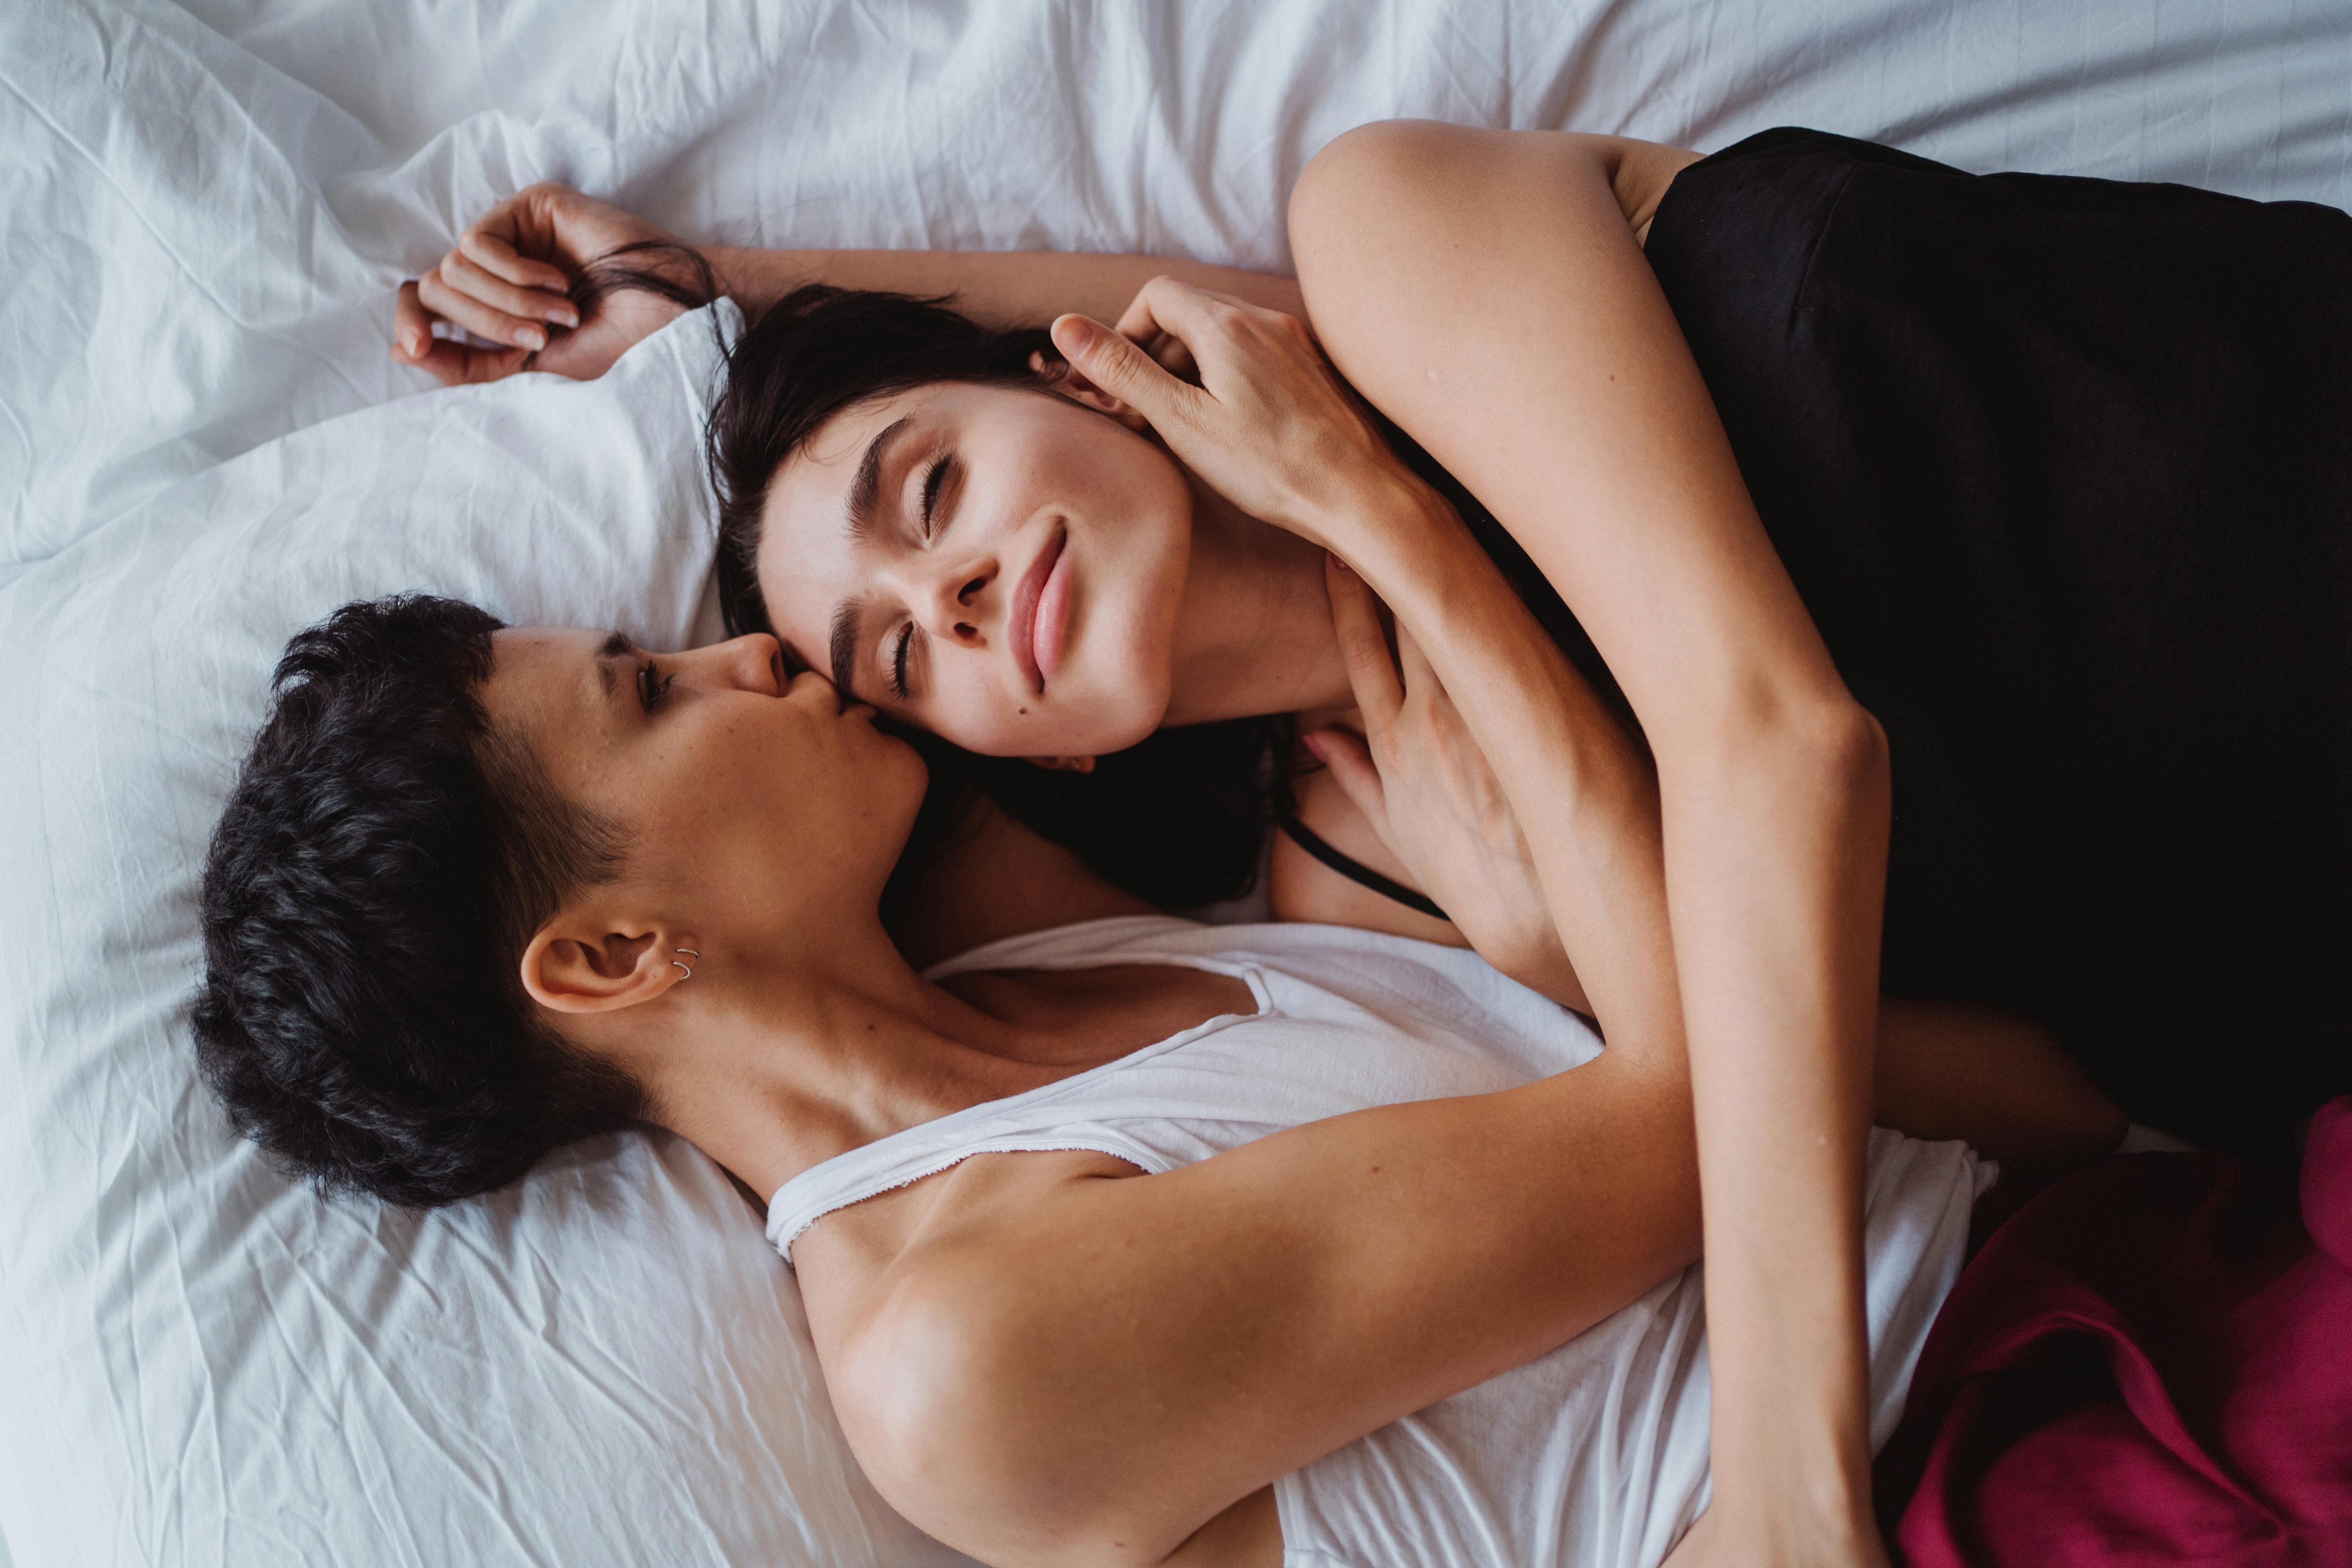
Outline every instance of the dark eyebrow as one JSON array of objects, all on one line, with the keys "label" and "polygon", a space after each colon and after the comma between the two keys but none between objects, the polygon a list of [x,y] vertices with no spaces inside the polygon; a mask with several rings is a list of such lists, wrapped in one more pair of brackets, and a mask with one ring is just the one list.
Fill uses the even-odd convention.
[{"label": "dark eyebrow", "polygon": [[[909,426],[910,418],[901,417],[880,431],[868,444],[863,455],[847,500],[847,524],[853,538],[863,538],[874,531],[874,515],[879,496],[881,469],[890,445]],[[835,617],[835,642],[838,647],[839,616]]]},{"label": "dark eyebrow", "polygon": [[605,698],[609,700],[615,693],[616,682],[614,666],[616,661],[631,657],[635,652],[635,644],[625,634],[616,630],[608,634],[596,655],[597,670]]},{"label": "dark eyebrow", "polygon": [[839,700],[845,702],[856,701],[851,681],[860,637],[861,606],[856,600],[845,601],[837,606],[831,622],[829,639],[830,673]]}]

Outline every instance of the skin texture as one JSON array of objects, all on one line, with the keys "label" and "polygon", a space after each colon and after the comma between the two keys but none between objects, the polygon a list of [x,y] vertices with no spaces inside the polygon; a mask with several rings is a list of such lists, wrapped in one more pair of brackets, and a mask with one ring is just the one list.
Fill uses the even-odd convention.
[{"label": "skin texture", "polygon": [[[1361,445],[1362,423],[1319,375],[1303,330],[1159,284],[1120,322],[1135,338],[1060,336],[1102,413],[1138,412],[1207,493],[1350,560],[1413,638],[1392,695],[1335,589],[1337,684],[1312,694],[1339,710],[1363,702],[1361,757],[1336,734],[1332,778],[1373,844],[1434,889],[1466,865],[1531,868],[1554,930],[1581,967],[1616,1060],[1648,1067],[1497,1105],[1472,1135],[1397,1107],[1374,1115],[1381,1148],[1507,1149],[1486,1192],[1536,1192],[1541,1209],[1483,1221],[1351,1187],[1349,1117],[1147,1184],[1057,1155],[983,1161],[831,1218],[811,1234],[803,1280],[850,1436],[887,1493],[940,1532],[1003,1561],[1060,1561],[1076,1540],[1105,1561],[1164,1562],[1179,1549],[1265,1560],[1263,1482],[1333,1443],[1529,1354],[1642,1270],[1671,1268],[1689,1172],[1628,1146],[1613,1164],[1547,1165],[1596,1105],[1672,1151],[1695,1090],[1698,1164],[1742,1177],[1708,1187],[1709,1300],[1717,1340],[1717,1501],[1689,1561],[1735,1542],[1755,1561],[1870,1561],[1858,1313],[1860,1134],[1867,1108],[1885,763],[1780,575],[1635,242],[1680,153],[1599,140],[1391,127],[1342,140],[1302,184],[1292,223],[1318,332],[1350,378],[1491,502],[1584,618],[1645,722],[1658,766],[1627,763],[1570,672],[1418,489]],[[820,1150],[1066,1067],[1068,1049],[1006,1041],[858,947],[830,968],[779,970],[692,1036],[719,1043],[690,1069],[680,1034],[543,995],[676,1100],[676,1125],[761,1188]],[[1330,1258],[1330,1280],[1377,1292],[1357,1266],[1488,1268],[1478,1321],[1429,1302],[1386,1300],[1377,1331],[1292,1293],[1300,1247],[1341,1234],[1366,1251]],[[1145,1212],[1186,1275],[1123,1274],[1066,1297],[1034,1291]],[[1610,1263],[1630,1233],[1587,1237],[1597,1271],[1532,1279],[1569,1193],[1659,1248]],[[742,1072],[783,1026],[772,994],[787,983],[831,1002],[791,1014],[812,1068],[786,1081]],[[545,944],[656,943],[688,916],[607,911]],[[905,1086],[861,1086],[844,1018],[891,1023]],[[977,1461],[997,1444],[1089,1484],[1053,1497]],[[1151,1467],[1118,1468],[1137,1409],[1181,1412]],[[1004,1437],[1053,1380],[1087,1394],[1084,1411],[1051,1410],[1029,1450]],[[1104,1394],[1140,1366],[1172,1380],[1138,1408]],[[1276,1431],[1229,1404],[1240,1388],[1286,1394]],[[1428,847],[1442,801],[1457,804],[1453,853]],[[1509,920],[1480,938],[1510,962]],[[1201,386],[1170,379],[1155,360],[1196,367]],[[1282,1383],[1287,1367],[1328,1370],[1330,1382]],[[795,919],[843,921],[842,910],[794,904]],[[1020,1346],[1055,1346],[1050,1367],[1023,1363]],[[1489,1250],[1455,1259],[1455,1226]],[[1066,658],[1113,647],[1087,630]],[[1679,1087],[1685,1026],[1696,1086]],[[1235,1344],[1237,1317],[1272,1325]]]},{"label": "skin texture", "polygon": [[[988,1156],[828,1217],[798,1247],[803,1295],[845,1429],[877,1485],[926,1528],[992,1562],[1271,1564],[1279,1554],[1264,1487],[1332,1446],[1549,1349],[1690,1258],[1698,1218],[1685,1079],[1671,1030],[1649,1039],[1627,1014],[1600,1062],[1505,1094],[1387,1108],[1299,1127],[1150,1182],[1116,1160],[1084,1154]],[[950,992],[919,981],[881,927],[874,907],[921,786],[920,766],[811,674],[783,682],[777,644],[756,637],[679,656],[647,656],[589,632],[502,632],[484,699],[495,726],[530,749],[558,788],[619,824],[630,847],[621,871],[559,910],[525,952],[524,984],[566,1036],[639,1076],[661,1118],[762,1192],[846,1147],[1096,1065],[1250,1001],[1233,980],[1160,968],[974,976]],[[1490,787],[1407,833],[1449,865],[1475,854],[1447,823],[1476,825],[1499,798]],[[1132,902],[1077,873],[1058,892],[1061,918],[1132,910]],[[1401,761],[1397,798],[1443,804],[1443,780],[1477,775],[1470,755],[1420,785]],[[1381,635],[1369,598],[1358,593],[1348,629],[1361,663]],[[1104,1237],[1150,1234],[1153,1247],[1103,1252]],[[690,980],[668,954],[696,949]],[[1149,1423],[1149,1449],[1121,1439]]]},{"label": "skin texture", "polygon": [[[1493,507],[1581,618],[1644,726],[1656,760],[1673,942],[1689,1042],[1706,1211],[1717,1531],[1759,1562],[1880,1562],[1884,1554],[1870,1517],[1860,1203],[1889,799],[1885,737],[1844,689],[1758,521],[1703,384],[1637,247],[1622,192],[1623,151],[1571,140],[1404,125],[1370,128],[1327,150],[1293,199],[1292,227],[1310,309],[1339,366]],[[1384,592],[1406,579],[1375,572]]]},{"label": "skin texture", "polygon": [[[846,677],[851,693],[921,724],[950,713],[998,754],[1051,754],[1094,750],[1100,735],[1132,743],[1156,728],[1168,705],[1178,605],[1191,564],[1193,496],[1183,472],[1144,436],[1070,397],[949,383],[869,403],[833,420],[771,486],[760,565],[774,622],[800,661]],[[1050,560],[1060,580],[1059,658],[1034,656],[1037,594]],[[868,450],[879,455],[879,492],[863,524],[851,523],[850,497]],[[831,651],[842,617],[857,631],[845,661]],[[1134,670],[1158,673],[1150,683],[1116,679]]]}]

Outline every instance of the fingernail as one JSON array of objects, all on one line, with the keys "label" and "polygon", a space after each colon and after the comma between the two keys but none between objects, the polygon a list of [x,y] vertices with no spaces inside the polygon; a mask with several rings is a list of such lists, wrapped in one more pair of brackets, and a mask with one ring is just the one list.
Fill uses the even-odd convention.
[{"label": "fingernail", "polygon": [[418,357],[425,352],[422,341],[423,333],[412,328],[403,333],[401,339],[401,346],[408,357],[413,358]]},{"label": "fingernail", "polygon": [[533,352],[543,350],[547,341],[544,331],[536,327],[526,325],[517,329],[513,334],[515,342],[520,345]]},{"label": "fingernail", "polygon": [[1312,732],[1302,737],[1302,743],[1318,762],[1328,762],[1324,744],[1319,736]]},{"label": "fingernail", "polygon": [[1091,349],[1097,336],[1097,331],[1092,322],[1085,318],[1074,316],[1066,319],[1066,322],[1063,330],[1066,349],[1075,353],[1084,353]]},{"label": "fingernail", "polygon": [[570,329],[576,329],[580,322],[579,314],[573,307],[567,304],[550,308],[546,312],[548,321]]}]

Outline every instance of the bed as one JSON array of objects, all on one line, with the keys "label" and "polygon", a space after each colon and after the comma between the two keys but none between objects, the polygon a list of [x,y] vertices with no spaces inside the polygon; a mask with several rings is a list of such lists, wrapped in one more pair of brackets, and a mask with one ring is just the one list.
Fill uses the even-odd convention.
[{"label": "bed", "polygon": [[916,1564],[962,1562],[898,1519],[856,1469],[827,1406],[792,1282],[727,1176],[678,1140],[636,1132],[567,1150],[512,1190],[431,1216],[312,1195],[236,1143],[195,1079],[184,1012],[200,962],[194,900],[202,850],[286,636],[348,598],[417,587],[475,597],[511,618],[618,625],[654,647],[712,635],[711,502],[694,458],[729,306],[686,317],[585,386],[539,377],[446,393],[386,358],[391,294],[498,196],[542,177],[568,181],[700,237],[771,244],[1140,249],[1280,268],[1282,198],[1309,155],[1349,125],[1385,115],[1614,132],[1713,149],[1772,123],[1810,122],[1961,164],[2188,182],[2248,195],[2352,205],[2352,0],[2027,4],[2022,0],[1308,0],[1099,5],[1029,0],[731,0],[641,7],[377,0],[41,0],[0,15],[0,874],[14,927],[0,956],[0,1568],[155,1564]]}]

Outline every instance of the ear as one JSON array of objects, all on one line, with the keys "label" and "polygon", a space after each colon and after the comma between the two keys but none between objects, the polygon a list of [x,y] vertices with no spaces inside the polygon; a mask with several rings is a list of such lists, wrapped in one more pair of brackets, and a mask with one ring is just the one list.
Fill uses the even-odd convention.
[{"label": "ear", "polygon": [[1095,771],[1097,760],[1093,755],[1072,755],[1068,756],[1030,756],[1024,759],[1033,765],[1047,770],[1088,774]]},{"label": "ear", "polygon": [[560,1013],[584,1014],[614,1011],[656,999],[688,979],[698,958],[681,957],[678,950],[697,950],[700,944],[693,936],[676,933],[656,923],[594,918],[593,911],[562,911],[534,934],[520,962],[520,977],[526,992],[540,1005]]},{"label": "ear", "polygon": [[[1097,384],[1074,364],[1066,364],[1061,379],[1047,384],[1048,390],[1080,405],[1104,414],[1132,429],[1140,431],[1148,427],[1148,423],[1140,413],[1123,401]],[[1043,352],[1033,352],[1029,361],[1032,371],[1043,374],[1048,365]]]}]

